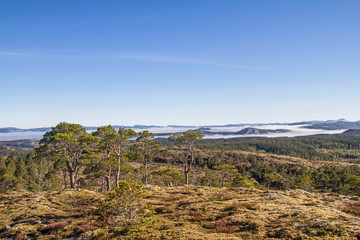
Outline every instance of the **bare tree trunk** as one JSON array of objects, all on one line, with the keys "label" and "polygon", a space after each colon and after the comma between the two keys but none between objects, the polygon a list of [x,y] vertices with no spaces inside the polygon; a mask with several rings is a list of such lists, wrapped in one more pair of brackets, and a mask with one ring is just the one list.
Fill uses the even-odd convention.
[{"label": "bare tree trunk", "polygon": [[110,177],[108,176],[105,177],[106,181],[106,187],[107,191],[111,191],[111,186]]},{"label": "bare tree trunk", "polygon": [[191,161],[190,165],[193,164],[194,160],[194,151],[191,147],[190,151],[191,153]]},{"label": "bare tree trunk", "polygon": [[184,167],[185,180],[185,184],[188,185],[189,183],[189,178],[190,166],[186,165]]},{"label": "bare tree trunk", "polygon": [[106,177],[107,191],[111,191],[111,167],[109,170],[109,175],[107,176]]},{"label": "bare tree trunk", "polygon": [[105,187],[104,180],[100,181],[102,182],[102,187],[101,192],[104,192]]},{"label": "bare tree trunk", "polygon": [[69,171],[70,185],[71,188],[76,189],[75,183],[75,179],[74,172],[73,171]]},{"label": "bare tree trunk", "polygon": [[188,183],[188,179],[187,168],[184,162],[184,168],[185,182],[186,186]]},{"label": "bare tree trunk", "polygon": [[69,171],[70,187],[74,189],[76,189],[76,185],[75,183],[76,181],[75,176],[75,172],[76,172],[73,168],[71,163],[69,162],[67,162],[68,171]]},{"label": "bare tree trunk", "polygon": [[188,185],[189,183],[189,173],[191,169],[191,160],[190,162],[187,155],[186,160],[185,158],[183,162],[184,164],[184,170],[185,180],[185,184]]},{"label": "bare tree trunk", "polygon": [[74,176],[75,182],[73,183],[76,183],[78,179],[80,168],[81,167],[76,167],[76,169],[74,169]]},{"label": "bare tree trunk", "polygon": [[63,178],[64,188],[65,190],[67,187],[67,182],[66,177],[67,179],[66,169],[64,169],[62,170],[63,174]]},{"label": "bare tree trunk", "polygon": [[[190,153],[191,157],[190,162],[188,162],[185,166],[185,180],[187,186],[189,183],[189,173],[191,169],[191,167],[193,163],[194,159],[193,150],[194,149],[190,148]],[[185,160],[188,161],[188,160],[189,159]]]},{"label": "bare tree trunk", "polygon": [[118,168],[116,174],[116,187],[119,187],[120,176],[121,168],[120,163],[121,165],[121,159],[119,155],[118,160]]}]

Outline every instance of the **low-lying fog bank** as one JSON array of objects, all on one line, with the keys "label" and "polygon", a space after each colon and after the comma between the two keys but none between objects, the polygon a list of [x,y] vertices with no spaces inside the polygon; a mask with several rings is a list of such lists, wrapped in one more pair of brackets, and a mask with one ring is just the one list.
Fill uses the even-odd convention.
[{"label": "low-lying fog bank", "polygon": [[[348,129],[332,130],[303,128],[309,125],[275,125],[271,124],[267,125],[260,124],[262,125],[247,125],[232,127],[225,126],[207,127],[181,127],[183,126],[175,127],[170,127],[166,126],[162,127],[159,126],[144,128],[131,127],[137,132],[147,130],[153,133],[156,137],[165,138],[174,133],[181,133],[185,131],[199,131],[204,133],[205,137],[210,139],[222,138],[245,137],[288,137],[303,136],[321,134],[337,134],[345,131]],[[24,132],[14,132],[0,133],[0,141],[7,141],[25,139],[29,139],[40,140],[45,132],[31,131]],[[254,130],[242,134],[241,130],[248,129]],[[273,130],[280,130],[277,132],[270,132]],[[260,131],[265,133],[259,134]],[[89,132],[93,131],[92,128]]]}]

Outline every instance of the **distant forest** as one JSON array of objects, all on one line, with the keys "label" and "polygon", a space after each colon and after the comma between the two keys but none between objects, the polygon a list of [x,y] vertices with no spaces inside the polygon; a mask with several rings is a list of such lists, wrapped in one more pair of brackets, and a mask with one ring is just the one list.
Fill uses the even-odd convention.
[{"label": "distant forest", "polygon": [[343,134],[285,138],[242,138],[220,139],[204,139],[200,132],[186,132],[182,134],[175,134],[166,139],[155,139],[152,133],[145,131],[137,133],[132,130],[124,128],[116,130],[111,126],[102,126],[91,134],[87,133],[84,127],[78,124],[60,123],[45,134],[38,147],[31,150],[23,150],[10,146],[0,145],[0,192],[28,190],[33,191],[52,191],[66,188],[83,189],[90,189],[98,191],[109,191],[118,186],[121,180],[131,180],[139,183],[168,186],[175,186],[188,184],[219,187],[252,187],[264,189],[292,189],[297,188],[313,191],[335,192],[347,194],[360,194],[360,130],[349,130]]},{"label": "distant forest", "polygon": [[[200,149],[230,151],[237,150],[261,153],[269,153],[304,158],[310,160],[322,160],[326,161],[339,160],[345,160],[349,162],[360,163],[360,130],[349,130],[341,134],[336,134],[332,135],[328,134],[297,137],[281,137],[275,138],[251,137],[243,138],[245,137],[221,139],[205,139],[197,145]],[[172,144],[166,139],[158,139],[160,145],[169,146]]]}]

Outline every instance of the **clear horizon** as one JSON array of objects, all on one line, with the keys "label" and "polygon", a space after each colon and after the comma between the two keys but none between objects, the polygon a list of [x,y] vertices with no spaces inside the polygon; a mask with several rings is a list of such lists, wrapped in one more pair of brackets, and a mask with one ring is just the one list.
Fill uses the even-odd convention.
[{"label": "clear horizon", "polygon": [[243,123],[281,123],[345,118],[350,121],[359,121],[360,112],[356,110],[360,105],[360,44],[360,2],[353,0],[345,1],[264,1],[249,2],[230,0],[225,2],[216,0],[184,1],[109,1],[102,3],[95,1],[37,1],[5,0],[0,2],[0,109],[1,113],[0,127],[36,128],[53,126],[62,121],[81,124],[85,126],[118,125],[219,125]]}]

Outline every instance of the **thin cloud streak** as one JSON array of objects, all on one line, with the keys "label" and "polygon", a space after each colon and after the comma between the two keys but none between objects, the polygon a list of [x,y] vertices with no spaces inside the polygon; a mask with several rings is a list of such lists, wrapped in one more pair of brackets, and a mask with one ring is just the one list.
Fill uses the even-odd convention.
[{"label": "thin cloud streak", "polygon": [[43,53],[33,52],[26,52],[8,51],[0,51],[0,56],[15,58],[33,58],[50,57],[58,57],[54,54]]},{"label": "thin cloud streak", "polygon": [[96,55],[67,54],[51,53],[44,53],[24,52],[0,51],[0,56],[9,57],[13,57],[20,58],[18,57],[29,58],[37,58],[41,57],[60,58],[65,58],[93,60],[99,60],[112,59],[148,62],[171,63],[177,64],[181,64],[200,65],[221,67],[226,68],[249,69],[259,69],[258,67],[246,66],[242,65],[230,64],[200,59],[185,58],[181,58],[173,56],[159,55],[130,54]]},{"label": "thin cloud streak", "polygon": [[123,59],[134,60],[152,62],[173,63],[189,64],[198,65],[205,65],[222,67],[231,68],[239,68],[246,69],[253,68],[255,67],[244,66],[240,65],[228,64],[216,62],[197,59],[184,58],[180,58],[171,56],[151,55],[129,55],[123,54],[125,55],[116,55],[102,56],[105,58],[114,58]]},{"label": "thin cloud streak", "polygon": [[20,52],[8,52],[4,51],[6,52],[0,52],[0,56],[4,56],[15,57],[26,56],[26,53]]}]

